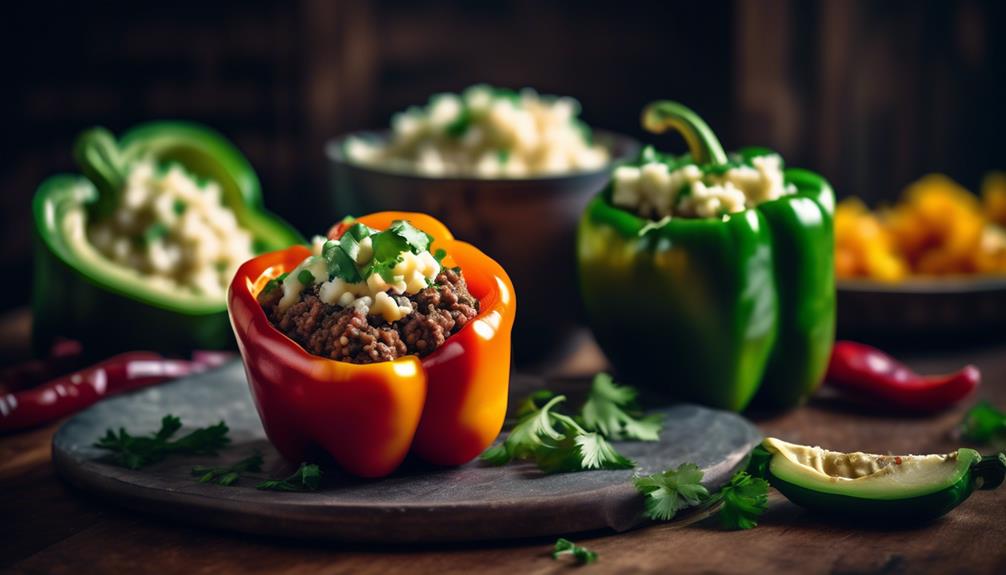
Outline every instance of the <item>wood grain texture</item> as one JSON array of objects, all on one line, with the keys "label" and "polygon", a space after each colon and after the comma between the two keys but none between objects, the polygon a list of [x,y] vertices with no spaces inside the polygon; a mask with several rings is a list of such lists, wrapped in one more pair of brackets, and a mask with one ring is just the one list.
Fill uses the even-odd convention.
[{"label": "wood grain texture", "polygon": [[[103,505],[59,483],[46,459],[8,457],[16,453],[45,451],[55,426],[41,430],[0,438],[0,573],[177,573],[194,574],[318,573],[323,574],[356,573],[568,573],[568,564],[550,559],[551,538],[504,543],[439,546],[391,546],[302,542],[239,535],[150,519],[143,515]],[[601,533],[576,539],[601,554],[600,561],[584,572],[666,573],[671,572],[747,573],[1006,573],[1006,530],[1001,519],[1006,506],[1006,489],[976,494],[953,513],[936,522],[907,529],[893,529],[824,520],[807,513],[775,495],[758,529],[742,532],[719,532],[713,518],[695,517],[615,535]],[[755,419],[765,434],[835,448],[906,452],[946,451],[959,445],[952,433],[966,406],[932,417],[896,417],[855,409],[824,392],[808,406],[786,414]],[[915,367],[933,373],[973,361],[983,370],[985,381],[977,396],[1006,406],[1006,345],[961,351],[929,354],[909,362]],[[570,365],[597,366],[596,351],[587,345]]]}]

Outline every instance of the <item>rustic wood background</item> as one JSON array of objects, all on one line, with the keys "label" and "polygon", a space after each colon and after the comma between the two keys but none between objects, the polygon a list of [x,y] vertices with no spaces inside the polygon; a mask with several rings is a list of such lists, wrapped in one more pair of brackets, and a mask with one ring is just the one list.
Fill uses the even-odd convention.
[{"label": "rustic wood background", "polygon": [[[350,129],[387,125],[389,115],[438,91],[455,90],[480,81],[576,96],[591,124],[640,136],[637,112],[651,98],[677,98],[694,106],[715,127],[728,147],[757,143],[778,148],[792,164],[818,169],[831,179],[840,195],[857,194],[871,199],[892,198],[904,184],[931,170],[945,171],[969,186],[976,186],[985,170],[1005,168],[1006,41],[1002,33],[1006,3],[974,0],[933,1],[709,0],[702,2],[481,1],[325,0],[148,3],[124,1],[69,3],[40,0],[7,7],[0,30],[5,75],[0,150],[0,265],[18,278],[30,273],[30,197],[45,175],[72,168],[69,152],[73,136],[86,125],[103,124],[119,131],[148,118],[188,118],[212,124],[234,139],[250,158],[263,180],[268,204],[306,231],[321,229],[335,217],[315,208],[327,185],[322,141]],[[4,281],[0,308],[27,302],[28,281]]]}]

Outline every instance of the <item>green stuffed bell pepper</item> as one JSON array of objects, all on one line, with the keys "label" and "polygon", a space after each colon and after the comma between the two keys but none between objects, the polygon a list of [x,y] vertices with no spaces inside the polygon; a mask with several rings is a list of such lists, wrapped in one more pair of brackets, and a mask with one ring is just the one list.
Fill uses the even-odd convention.
[{"label": "green stuffed bell pepper", "polygon": [[88,353],[100,354],[130,349],[150,349],[169,352],[232,347],[233,341],[225,304],[226,288],[238,265],[258,253],[284,248],[305,241],[295,229],[263,209],[259,181],[248,161],[227,139],[211,129],[187,122],[153,122],[133,128],[117,141],[108,131],[97,127],[79,135],[73,155],[84,175],[56,175],[44,181],[33,201],[36,237],[33,301],[33,346],[43,353],[58,335],[83,340]]},{"label": "green stuffed bell pepper", "polygon": [[834,338],[835,298],[832,219],[834,206],[833,190],[821,176],[802,169],[783,168],[781,157],[764,148],[749,148],[728,156],[709,127],[694,112],[675,102],[656,102],[643,113],[643,126],[655,134],[674,128],[685,138],[691,153],[677,157],[646,149],[637,164],[616,168],[610,185],[589,203],[579,225],[577,254],[582,298],[594,336],[620,375],[635,384],[720,408],[742,411],[754,398],[769,408],[796,406],[816,388],[824,375]]}]

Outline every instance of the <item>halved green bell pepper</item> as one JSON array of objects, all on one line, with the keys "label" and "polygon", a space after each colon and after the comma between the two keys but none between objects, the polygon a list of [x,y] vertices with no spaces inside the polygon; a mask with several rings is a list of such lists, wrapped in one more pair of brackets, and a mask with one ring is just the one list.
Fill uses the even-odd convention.
[{"label": "halved green bell pepper", "polygon": [[149,349],[170,352],[233,347],[233,338],[227,316],[225,299],[151,289],[141,275],[101,256],[81,233],[69,238],[68,218],[100,218],[114,212],[116,196],[122,192],[131,164],[144,157],[161,164],[178,163],[195,176],[218,183],[224,204],[233,211],[241,226],[252,234],[256,253],[281,249],[305,240],[288,224],[263,209],[259,180],[246,158],[220,134],[199,124],[179,122],[152,122],[135,127],[117,140],[107,131],[98,127],[80,134],[73,153],[84,176],[56,175],[43,182],[36,193],[33,204],[36,235],[32,304],[34,317],[33,344],[38,352],[48,349],[56,335],[83,340],[88,353],[101,354],[130,349]]},{"label": "halved green bell pepper", "polygon": [[[795,406],[815,389],[824,375],[834,337],[835,291],[833,264],[833,191],[823,177],[805,170],[790,168],[784,171],[785,184],[795,186],[796,192],[720,218],[673,218],[655,222],[613,204],[610,185],[590,202],[580,222],[578,232],[578,264],[581,293],[591,328],[601,347],[622,377],[635,384],[720,408],[742,411],[754,397],[771,408]],[[677,158],[645,151],[642,162],[655,157],[678,166],[693,162],[705,173],[718,173],[770,151],[754,147],[729,157],[705,122],[689,109],[672,102],[656,102],[643,111],[643,126],[655,133],[677,128],[689,145],[690,155]]]}]

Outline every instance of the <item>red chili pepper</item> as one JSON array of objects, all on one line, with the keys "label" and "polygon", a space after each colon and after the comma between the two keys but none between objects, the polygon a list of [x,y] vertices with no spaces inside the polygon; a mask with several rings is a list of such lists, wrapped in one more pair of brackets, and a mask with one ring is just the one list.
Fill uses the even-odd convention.
[{"label": "red chili pepper", "polygon": [[167,359],[158,354],[150,352],[130,352],[115,356],[85,369],[53,379],[37,387],[0,396],[0,433],[38,426],[68,415],[91,405],[105,397],[151,385],[207,369],[219,364],[218,356],[199,358],[194,361]]},{"label": "red chili pepper", "polygon": [[926,376],[918,375],[906,366],[885,353],[873,347],[849,341],[835,342],[826,377],[827,382],[854,395],[900,409],[921,412],[934,412],[950,407],[973,392],[980,383],[981,375],[977,367],[970,365],[953,374]]}]

